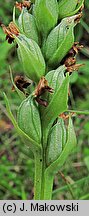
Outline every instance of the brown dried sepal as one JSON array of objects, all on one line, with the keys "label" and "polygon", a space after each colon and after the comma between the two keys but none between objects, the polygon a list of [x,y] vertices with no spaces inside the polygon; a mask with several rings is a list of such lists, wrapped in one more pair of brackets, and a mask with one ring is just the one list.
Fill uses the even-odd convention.
[{"label": "brown dried sepal", "polygon": [[81,20],[83,13],[82,15],[82,11],[80,11],[80,13],[75,16],[75,20],[74,21],[76,24],[80,22],[80,18]]},{"label": "brown dried sepal", "polygon": [[29,1],[23,1],[23,6],[28,8],[29,9],[31,5],[31,2]]},{"label": "brown dried sepal", "polygon": [[36,97],[39,96],[41,96],[44,92],[49,91],[47,92],[53,93],[53,90],[50,86],[49,88],[48,82],[45,78],[44,75],[40,80],[35,90],[35,93],[34,93]]},{"label": "brown dried sepal", "polygon": [[45,107],[49,106],[48,105],[48,102],[44,100],[39,98],[38,96],[37,98],[35,98],[38,103],[39,104]]},{"label": "brown dried sepal", "polygon": [[77,53],[78,55],[78,53],[83,47],[83,45],[79,45],[79,42],[75,42],[73,46],[70,50],[67,56],[74,57]]},{"label": "brown dried sepal", "polygon": [[82,47],[83,49],[83,45],[79,45],[79,42],[75,42],[73,46],[70,50],[65,59],[64,63],[66,67],[67,72],[72,73],[70,72],[77,71],[78,71],[80,67],[84,65],[85,64],[76,64],[76,57],[75,59],[76,55],[76,53],[77,55],[79,51]]},{"label": "brown dried sepal", "polygon": [[64,120],[70,119],[69,118],[69,117],[74,115],[75,113],[73,111],[72,113],[67,115],[64,113],[63,113],[58,116]]},{"label": "brown dried sepal", "polygon": [[67,72],[72,73],[70,72],[77,71],[78,71],[80,67],[86,65],[84,64],[75,64],[67,67]]},{"label": "brown dried sepal", "polygon": [[[31,82],[27,80],[22,76],[18,75],[14,78],[14,82],[17,88],[24,93],[25,93],[24,89],[26,89],[31,83]],[[12,91],[15,91],[15,87],[13,85],[12,87]]]},{"label": "brown dried sepal", "polygon": [[53,93],[53,89],[50,87],[49,87],[48,82],[45,78],[44,75],[40,80],[35,90],[34,95],[36,100],[39,104],[44,106],[47,107],[48,103],[48,102],[40,98],[41,94],[42,95],[47,91],[51,93]]},{"label": "brown dried sepal", "polygon": [[79,42],[75,42],[73,46],[73,51],[74,49],[75,54],[79,54],[78,53],[83,47],[83,45],[79,45]]},{"label": "brown dried sepal", "polygon": [[67,115],[63,113],[58,116],[64,120],[68,119],[69,117],[69,115]]},{"label": "brown dried sepal", "polygon": [[[84,8],[84,4],[83,4],[80,9],[79,12],[83,12],[82,11]],[[80,1],[80,0],[78,2],[79,5]]]},{"label": "brown dried sepal", "polygon": [[75,42],[69,52],[66,56],[63,61],[63,65],[64,63],[66,67],[69,66],[70,66],[76,63],[76,58],[75,58],[78,53],[83,47],[83,45],[79,45],[79,42]]},{"label": "brown dried sepal", "polygon": [[29,1],[18,2],[16,1],[15,5],[17,9],[19,9],[21,13],[23,7],[25,7],[29,10],[31,6],[31,2]]},{"label": "brown dried sepal", "polygon": [[15,22],[10,22],[9,27],[10,30],[12,34],[16,35],[17,37],[19,35],[19,31],[17,27],[14,23]]},{"label": "brown dried sepal", "polygon": [[65,66],[68,67],[75,64],[76,62],[76,58],[72,57],[70,57],[66,59],[65,62]]},{"label": "brown dried sepal", "polygon": [[23,8],[22,3],[16,1],[15,6],[21,13],[22,10],[22,6]]},{"label": "brown dried sepal", "polygon": [[10,43],[11,44],[14,40],[14,35],[18,36],[19,35],[19,31],[15,24],[12,22],[11,21],[8,27],[7,27],[3,24],[1,24],[1,26],[3,30],[6,35],[6,41],[7,39],[9,44]]}]

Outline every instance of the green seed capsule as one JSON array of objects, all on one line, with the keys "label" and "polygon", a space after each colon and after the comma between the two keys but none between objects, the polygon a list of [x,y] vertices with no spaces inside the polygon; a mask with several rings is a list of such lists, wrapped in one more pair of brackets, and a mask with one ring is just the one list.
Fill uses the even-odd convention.
[{"label": "green seed capsule", "polygon": [[73,45],[74,41],[74,34],[75,20],[77,19],[77,15],[74,15],[76,16],[65,18],[63,19],[60,24],[53,29],[48,36],[47,40],[45,44],[45,57],[48,62],[49,65],[53,66],[57,66],[60,62],[65,56]]},{"label": "green seed capsule", "polygon": [[26,37],[27,37],[34,40],[34,41],[38,43],[39,42],[37,29],[36,26],[35,19],[33,15],[29,14],[28,10],[25,8],[23,8],[19,17],[18,21],[19,27],[22,33],[24,33]]},{"label": "green seed capsule", "polygon": [[57,0],[36,0],[35,2],[34,11],[34,15],[36,19],[37,27],[40,33],[44,36],[46,36],[53,27],[57,24],[58,16],[58,5]]},{"label": "green seed capsule", "polygon": [[57,123],[57,124],[53,126],[50,132],[48,139],[47,151],[46,155],[47,155],[46,159],[47,165],[48,165],[55,161],[60,155],[62,151],[62,147],[63,149],[62,144],[62,128],[61,124]]},{"label": "green seed capsule", "polygon": [[23,65],[24,71],[26,75],[27,76],[32,80],[35,82],[39,82],[40,78],[45,74],[45,62],[39,46],[38,45],[34,40],[28,38],[24,35],[20,34],[17,38],[16,36],[15,39],[18,45],[18,53],[19,59],[22,65]]},{"label": "green seed capsule", "polygon": [[84,0],[59,0],[59,6],[58,4],[59,10],[59,19],[61,19],[65,17],[72,16],[75,14],[77,14],[80,9],[82,6],[84,2]]},{"label": "green seed capsule", "polygon": [[58,123],[61,125],[62,129],[62,148],[64,149],[67,139],[66,126],[65,128],[64,120],[62,118],[58,118],[57,124]]},{"label": "green seed capsule", "polygon": [[62,0],[60,1],[59,2],[59,18],[63,18],[69,16],[67,15],[74,11],[77,5],[78,1],[79,0]]},{"label": "green seed capsule", "polygon": [[25,133],[31,138],[37,142],[37,143],[41,143],[41,124],[39,112],[37,105],[32,96],[30,96],[22,102],[18,110],[17,121],[18,121],[18,125],[24,132]]}]

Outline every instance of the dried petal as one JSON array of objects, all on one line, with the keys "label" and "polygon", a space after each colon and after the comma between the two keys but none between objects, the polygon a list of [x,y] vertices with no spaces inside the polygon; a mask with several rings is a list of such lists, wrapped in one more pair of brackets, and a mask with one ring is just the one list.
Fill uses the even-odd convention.
[{"label": "dried petal", "polygon": [[13,37],[13,36],[8,26],[7,28],[4,24],[1,24],[1,26],[5,34],[9,36],[8,37],[14,38]]},{"label": "dried petal", "polygon": [[10,43],[11,44],[14,40],[14,35],[18,36],[19,35],[19,31],[15,24],[12,22],[11,21],[8,27],[7,27],[3,24],[1,24],[1,26],[3,30],[6,35],[6,41],[7,39],[9,44]]},{"label": "dried petal", "polygon": [[47,91],[51,93],[53,93],[53,89],[52,88],[48,86],[48,82],[45,78],[44,75],[40,80],[36,88],[34,93],[36,101],[41,105],[45,106],[46,108],[48,106],[48,102],[45,100],[44,100],[41,98],[40,97],[43,93]]},{"label": "dried petal", "polygon": [[30,1],[26,1],[24,0],[23,5],[23,6],[28,8],[29,9],[31,5],[31,2]]},{"label": "dried petal", "polygon": [[22,6],[23,8],[22,3],[18,2],[16,2],[15,5],[16,8],[19,9],[20,13],[22,10]]},{"label": "dried petal", "polygon": [[[14,82],[18,89],[24,93],[25,93],[24,91],[24,87],[25,89],[32,83],[30,82],[23,77],[24,76],[17,75],[14,80]],[[12,85],[12,91],[16,90],[15,89],[14,85],[13,87]]]},{"label": "dried petal", "polygon": [[48,102],[44,100],[39,98],[38,96],[36,99],[36,100],[38,103],[39,104],[45,107],[49,106],[48,105]]},{"label": "dried petal", "polygon": [[58,116],[64,120],[68,119],[69,117],[69,115],[67,115],[63,113]]},{"label": "dried petal", "polygon": [[84,66],[84,64],[76,64],[72,65],[68,67],[67,68],[67,72],[72,73],[70,72],[77,71],[78,71],[81,66]]},{"label": "dried petal", "polygon": [[76,15],[75,23],[77,23],[75,24],[79,23],[82,16],[83,15],[81,11],[80,13]]},{"label": "dried petal", "polygon": [[64,113],[63,113],[58,116],[64,120],[69,119],[70,115],[73,116],[74,114],[74,112],[72,112],[72,113],[67,115]]},{"label": "dried petal", "polygon": [[19,31],[17,27],[14,23],[15,22],[10,22],[9,27],[10,30],[12,34],[16,35],[17,37],[19,35]]},{"label": "dried petal", "polygon": [[[77,55],[75,54],[79,54],[78,53],[83,47],[83,45],[79,45],[79,42],[75,42],[69,52],[66,56],[64,60],[63,59],[63,63],[67,66],[69,65],[66,65],[66,61],[70,61],[72,63],[72,62],[76,60],[73,60],[76,58],[73,58]],[[74,63],[75,63],[75,62],[74,62]],[[71,64],[71,65],[72,65],[72,64]]]},{"label": "dried petal", "polygon": [[79,42],[75,42],[73,46],[73,50],[74,50],[77,55],[78,53],[83,47],[83,45],[79,45]]},{"label": "dried petal", "polygon": [[42,95],[45,91],[49,91],[47,92],[53,93],[53,89],[52,88],[48,86],[48,81],[46,80],[44,76],[40,79],[40,80],[37,87],[36,86],[35,92],[36,93],[34,93],[36,97]]},{"label": "dried petal", "polygon": [[68,57],[70,58],[67,58],[65,62],[65,66],[68,67],[75,64],[76,62],[76,58],[72,57]]},{"label": "dried petal", "polygon": [[31,3],[30,1],[18,2],[16,1],[15,5],[17,9],[20,9],[18,10],[22,11],[22,8],[25,7],[28,9],[30,9]]}]

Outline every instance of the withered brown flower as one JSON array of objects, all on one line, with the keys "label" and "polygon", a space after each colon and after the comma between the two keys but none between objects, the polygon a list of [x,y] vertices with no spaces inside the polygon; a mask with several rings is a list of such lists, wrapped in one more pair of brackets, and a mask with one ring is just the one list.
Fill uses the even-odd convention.
[{"label": "withered brown flower", "polygon": [[[24,93],[25,93],[24,89],[25,89],[32,83],[30,81],[25,79],[23,76],[18,75],[14,78],[14,82],[18,89]],[[12,87],[12,91],[16,90],[15,89],[13,85]]]},{"label": "withered brown flower", "polygon": [[31,2],[29,1],[25,1],[25,0],[22,2],[18,2],[16,1],[15,5],[17,9],[20,9],[18,10],[22,11],[22,8],[25,7],[28,9],[30,9],[31,5]]},{"label": "withered brown flower", "polygon": [[63,113],[58,116],[64,120],[67,120],[70,116],[71,115],[72,116],[76,113],[72,112],[71,114],[67,114]]},{"label": "withered brown flower", "polygon": [[14,23],[15,22],[10,22],[9,26],[7,27],[3,24],[1,24],[1,26],[3,30],[6,35],[6,41],[7,39],[9,44],[10,43],[11,44],[14,40],[14,35],[18,36],[19,35],[19,31],[17,27]]},{"label": "withered brown flower", "polygon": [[79,42],[75,42],[67,55],[67,57],[75,57],[76,53],[77,55],[78,53],[83,47],[83,45],[79,45]]},{"label": "withered brown flower", "polygon": [[84,65],[85,64],[76,64],[76,54],[78,54],[79,50],[83,48],[83,45],[79,45],[79,42],[75,42],[72,48],[71,48],[64,61],[64,63],[66,67],[67,72],[72,73],[74,71],[78,71],[80,67]]},{"label": "withered brown flower", "polygon": [[76,24],[79,23],[82,16],[83,14],[81,9],[80,12],[80,13],[76,15],[75,20],[74,20]]},{"label": "withered brown flower", "polygon": [[80,67],[86,65],[84,64],[74,64],[67,67],[67,72],[72,73],[70,72],[77,71],[78,71]]},{"label": "withered brown flower", "polygon": [[65,66],[68,67],[75,64],[76,62],[76,58],[74,57],[70,57],[66,59],[65,62]]},{"label": "withered brown flower", "polygon": [[48,85],[48,81],[46,80],[44,76],[40,79],[40,80],[34,92],[34,95],[37,102],[42,105],[46,107],[47,107],[48,104],[47,101],[44,100],[39,97],[42,95],[47,91],[51,93],[53,93],[53,88],[52,88]]}]

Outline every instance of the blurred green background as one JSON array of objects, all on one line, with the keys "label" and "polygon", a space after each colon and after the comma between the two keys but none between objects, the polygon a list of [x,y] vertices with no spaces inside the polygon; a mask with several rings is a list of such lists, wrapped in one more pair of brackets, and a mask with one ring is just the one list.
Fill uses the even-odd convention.
[{"label": "blurred green background", "polygon": [[[12,92],[12,85],[9,72],[9,64],[13,71],[13,76],[19,74],[23,74],[23,70],[18,60],[16,52],[16,47],[14,44],[10,45],[5,40],[5,35],[0,27],[0,200],[8,199],[25,199],[32,199],[33,197],[34,165],[34,161],[31,159],[29,159],[29,152],[22,143],[8,118],[3,97],[3,92],[6,92],[10,102],[12,110],[15,116],[17,108],[20,102],[18,96],[15,92]],[[71,154],[66,163],[61,170],[65,177],[61,176],[60,171],[56,176],[54,180],[54,184],[53,199],[89,199],[89,116],[79,115],[74,118],[74,124],[78,142],[77,147],[72,155]],[[70,97],[71,105],[72,109],[85,110],[89,110],[89,17],[89,0],[85,0],[85,8],[83,11],[83,17],[78,25],[75,30],[75,41],[80,41],[80,44],[84,44],[84,48],[82,49],[77,57],[77,62],[80,63],[80,62],[86,65],[80,68],[79,72],[74,72],[71,77],[71,88]],[[4,0],[1,2],[0,0],[0,22],[1,22],[7,25],[12,19],[13,8],[15,1],[9,0]]]}]

